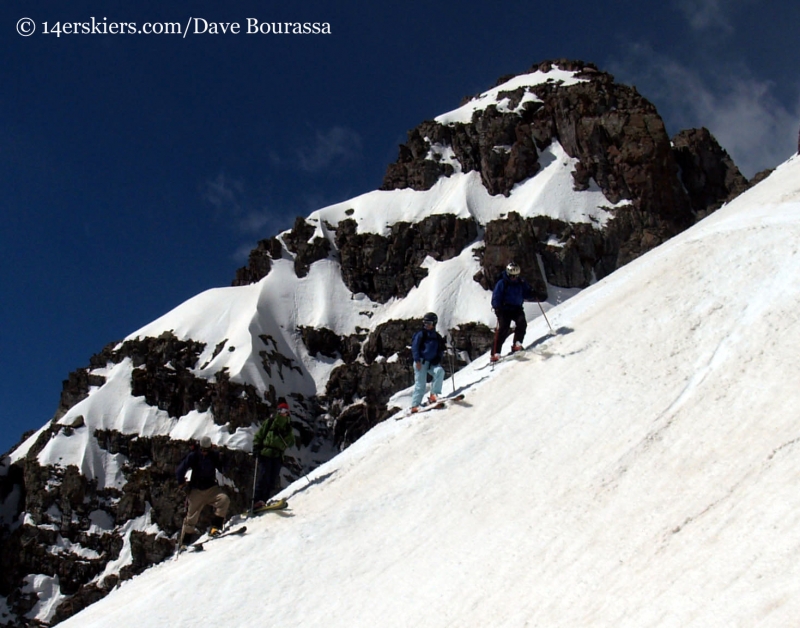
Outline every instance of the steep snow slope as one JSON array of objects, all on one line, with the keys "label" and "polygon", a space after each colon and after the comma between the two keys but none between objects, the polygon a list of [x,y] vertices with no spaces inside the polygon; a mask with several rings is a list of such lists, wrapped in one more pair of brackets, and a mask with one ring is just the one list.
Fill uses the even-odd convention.
[{"label": "steep snow slope", "polygon": [[561,334],[539,345],[548,328],[540,318],[529,327],[530,360],[487,367],[485,356],[456,375],[456,386],[466,391],[466,405],[381,424],[350,448],[283,492],[292,502],[292,517],[253,520],[245,537],[217,541],[205,552],[158,565],[61,625],[66,626],[196,626],[202,624],[296,626],[698,626],[789,626],[800,616],[800,431],[798,427],[800,350],[800,157],[779,167],[772,176],[706,220],[551,311],[550,318]]}]

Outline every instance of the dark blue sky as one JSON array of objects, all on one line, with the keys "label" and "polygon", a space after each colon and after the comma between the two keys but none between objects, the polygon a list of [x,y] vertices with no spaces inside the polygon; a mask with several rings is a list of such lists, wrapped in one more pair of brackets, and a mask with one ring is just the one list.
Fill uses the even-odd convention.
[{"label": "dark blue sky", "polygon": [[[2,208],[0,227],[0,453],[15,445],[23,431],[43,426],[56,409],[63,379],[111,341],[118,340],[204,289],[229,285],[253,244],[290,226],[294,217],[378,187],[407,130],[458,105],[462,97],[490,88],[501,75],[523,71],[542,60],[563,57],[588,60],[636,87],[659,108],[671,134],[692,126],[708,126],[748,176],[782,162],[795,151],[800,117],[800,56],[796,42],[800,18],[798,2],[757,3],[753,0],[688,0],[537,3],[510,1],[492,7],[484,2],[232,2],[157,3],[8,1],[0,7],[0,201]],[[237,35],[43,34],[44,25],[91,22],[137,23],[178,22],[184,28],[190,18],[242,24]],[[247,35],[247,18],[268,22],[328,22],[330,35]],[[16,31],[22,18],[32,18],[36,31],[25,38]]]}]

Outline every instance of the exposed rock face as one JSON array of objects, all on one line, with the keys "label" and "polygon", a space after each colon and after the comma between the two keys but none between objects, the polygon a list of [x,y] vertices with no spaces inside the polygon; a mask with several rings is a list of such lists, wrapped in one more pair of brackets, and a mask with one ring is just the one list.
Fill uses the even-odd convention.
[{"label": "exposed rock face", "polygon": [[341,357],[345,363],[350,364],[358,357],[362,341],[366,339],[368,330],[363,330],[364,333],[356,334],[343,338],[326,328],[319,328],[301,327],[300,331],[302,340],[310,355],[314,356],[321,355],[333,359]]},{"label": "exposed rock face", "polygon": [[[635,91],[588,63],[561,60],[532,67],[546,73],[555,65],[586,80],[569,86],[553,82],[504,91],[505,107],[493,105],[477,110],[469,123],[425,122],[410,131],[396,162],[387,168],[382,190],[430,190],[441,177],[476,172],[489,195],[501,200],[548,165],[542,153],[556,141],[574,162],[573,190],[601,190],[609,204],[610,219],[604,225],[508,212],[482,222],[468,212],[431,214],[416,222],[395,222],[381,234],[362,231],[352,217],[334,224],[298,217],[290,231],[260,241],[234,279],[234,286],[257,282],[269,274],[276,260],[292,260],[296,277],[306,277],[315,263],[328,259],[340,268],[342,281],[354,298],[380,305],[404,298],[428,276],[431,259],[441,263],[464,254],[474,256],[475,280],[489,294],[501,270],[513,258],[542,301],[548,297],[548,286],[582,289],[661,243],[742,191],[748,183],[706,129],[683,131],[670,142],[656,108]],[[173,471],[188,450],[188,441],[106,429],[91,429],[80,414],[64,425],[56,423],[107,380],[93,371],[131,361],[130,388],[136,399],[178,421],[207,412],[224,435],[259,424],[279,398],[274,385],[263,391],[234,380],[224,368],[206,378],[198,376],[221,352],[236,350],[221,338],[207,364],[200,364],[206,345],[167,334],[109,345],[65,381],[56,415],[24,457],[0,474],[0,498],[8,513],[0,530],[0,590],[12,611],[22,618],[37,602],[23,584],[31,573],[57,578],[64,598],[53,621],[60,621],[107,594],[112,587],[170,555],[183,515],[183,498]],[[364,311],[364,324],[343,337],[322,326],[288,330],[311,358],[332,368],[324,389],[312,398],[290,394],[301,448],[318,465],[332,449],[345,447],[391,413],[387,405],[393,393],[412,384],[410,340],[422,323],[418,317],[370,323],[371,312]],[[93,447],[119,462],[123,483],[101,487],[74,467],[42,467],[36,457],[54,436],[87,439]],[[440,330],[450,338],[455,354],[444,361],[447,375],[490,349],[494,329],[475,321]],[[269,383],[303,371],[302,351],[283,356],[275,337],[251,331],[257,367]],[[247,508],[253,465],[246,451],[223,449],[230,463],[232,513]],[[287,475],[297,479],[309,466],[290,456],[286,461]],[[124,555],[128,550],[132,559],[116,573],[104,575],[108,563]],[[23,512],[24,521],[8,524]],[[209,524],[207,511],[199,526]]]},{"label": "exposed rock face", "polygon": [[[131,382],[134,396],[143,396],[148,404],[165,411],[173,418],[179,418],[195,410],[201,412],[212,410],[214,421],[220,425],[228,425],[231,432],[238,427],[244,427],[260,421],[268,414],[270,406],[277,401],[274,393],[264,401],[251,385],[233,383],[224,371],[217,374],[214,382],[194,376],[191,370],[199,367],[199,356],[205,347],[202,343],[181,341],[171,334],[166,333],[157,338],[148,338],[125,341],[117,350],[112,343],[90,360],[90,369],[120,363],[123,359],[130,358],[134,369]],[[284,357],[271,356],[270,362],[280,367],[292,368],[291,363],[283,364]],[[265,356],[269,354],[272,344],[269,338],[263,338]],[[224,349],[225,342],[216,348],[216,354]],[[72,375],[82,382],[84,377]]]},{"label": "exposed rock face", "polygon": [[680,178],[689,195],[693,210],[701,217],[717,209],[724,203],[737,196],[749,187],[748,181],[740,172],[728,154],[717,142],[706,128],[682,131],[673,138],[673,150],[676,161],[681,169]]},{"label": "exposed rock face", "polygon": [[279,240],[275,237],[259,241],[256,247],[249,253],[248,265],[237,270],[235,278],[232,285],[237,286],[247,285],[258,281],[267,275],[272,267],[272,260],[282,258],[283,246]]},{"label": "exposed rock face", "polygon": [[[384,303],[393,297],[403,297],[428,274],[420,265],[428,255],[439,261],[447,260],[457,255],[477,238],[478,229],[474,221],[461,219],[449,214],[429,217],[417,224],[396,223],[388,237],[372,233],[359,233],[355,220],[344,220],[337,226],[329,229],[335,236],[335,256],[341,263],[344,282],[353,293],[364,293],[373,300]],[[311,264],[332,254],[330,243],[326,238],[316,237],[310,242],[304,241],[314,233],[314,227],[299,217],[292,230],[283,236],[284,249],[278,237],[261,241],[251,253],[248,267],[238,270],[233,285],[245,285],[259,280],[268,274],[273,260],[290,253],[294,256],[295,270],[298,277],[305,277]]]},{"label": "exposed rock face", "polygon": [[[2,554],[4,567],[0,576],[0,593],[8,596],[8,606],[22,616],[32,608],[37,601],[36,596],[24,592],[20,584],[27,574],[44,574],[58,579],[62,593],[79,598],[86,592],[84,587],[102,572],[106,562],[118,557],[124,543],[119,537],[90,530],[92,513],[103,511],[109,519],[114,517],[105,510],[108,503],[119,498],[119,491],[100,490],[74,467],[63,469],[42,467],[36,463],[35,456],[49,439],[50,432],[60,429],[54,424],[40,436],[22,465],[12,467],[8,476],[0,478],[3,491],[22,486],[23,494],[17,509],[27,512],[26,521],[12,533],[7,529],[3,530]],[[83,549],[81,556],[70,553],[64,546],[78,542]],[[100,584],[88,585],[92,590],[102,590],[100,598],[109,591]]]},{"label": "exposed rock face", "polygon": [[[369,336],[362,348],[363,363],[341,366],[334,370],[327,385],[326,394],[329,398],[340,400],[351,399],[362,391],[368,391],[367,400],[371,403],[385,403],[397,388],[392,382],[398,380],[407,381],[411,356],[409,344],[412,334],[421,327],[421,319],[410,320],[390,321],[377,327]],[[386,386],[379,385],[381,379],[385,380]],[[391,357],[397,358],[392,362],[386,362]]]},{"label": "exposed rock face", "polygon": [[[615,83],[612,76],[583,61],[547,61],[529,69],[547,72],[555,66],[575,72],[586,81],[568,86],[548,82],[528,88],[539,100],[526,102],[519,111],[499,111],[494,105],[475,112],[469,124],[428,121],[409,131],[407,143],[400,147],[398,160],[388,167],[381,189],[430,189],[440,177],[453,175],[455,168],[442,160],[441,147],[450,148],[462,172],[478,172],[489,194],[509,196],[514,186],[540,171],[539,152],[556,140],[578,163],[573,174],[575,190],[587,190],[594,181],[611,204],[629,201],[603,230],[541,217],[521,223],[519,215],[489,223],[481,259],[483,270],[475,279],[488,289],[509,259],[515,259],[541,294],[546,282],[561,287],[585,287],[666,240],[747,188],[747,181],[706,129],[684,131],[676,137],[674,150],[656,108],[633,88]],[[330,229],[336,234],[333,252],[317,241],[300,243],[315,229],[300,219],[283,241],[295,243],[290,248],[295,252],[306,246],[316,251],[311,260],[332,254],[340,259],[345,282],[352,293],[362,292],[380,303],[405,295],[427,275],[420,264],[428,254],[438,260],[450,259],[475,239],[478,230],[463,219],[453,225],[454,216],[437,216],[435,225],[428,219],[416,225],[398,223],[388,237],[370,233],[359,233],[355,221],[345,220]],[[236,285],[262,278],[283,250],[275,238],[261,242],[251,254],[250,265],[237,273]],[[525,95],[524,88],[500,93],[508,99],[508,109],[514,110]],[[546,277],[542,275],[534,258],[541,255]],[[308,261],[300,263],[300,272],[307,272]],[[497,81],[499,86],[513,77],[507,76]]]},{"label": "exposed rock face", "polygon": [[[388,190],[395,189],[411,188],[417,190],[426,190],[431,188],[441,176],[449,176],[455,172],[451,164],[444,164],[429,158],[431,145],[431,141],[442,140],[449,140],[449,135],[442,126],[434,123],[424,123],[418,127],[408,132],[408,139],[406,144],[400,146],[398,159],[395,163],[388,166],[382,189]],[[429,136],[427,132],[432,132],[434,136]]]},{"label": "exposed rock face", "polygon": [[417,224],[397,223],[391,227],[391,234],[387,237],[371,233],[358,234],[356,221],[349,219],[341,222],[336,231],[336,246],[341,260],[343,280],[352,293],[363,292],[373,300],[383,304],[393,297],[403,297],[428,274],[421,264],[429,256],[438,261],[448,260],[460,254],[462,250],[477,238],[478,228],[474,221],[457,218],[449,213],[429,217]]},{"label": "exposed rock face", "polygon": [[537,258],[544,246],[539,237],[547,238],[547,231],[534,231],[532,222],[523,220],[518,214],[512,213],[506,218],[489,222],[486,226],[484,237],[484,245],[479,251],[482,269],[475,278],[485,290],[492,290],[502,272],[511,259],[519,264],[523,276],[537,292],[537,300],[544,301],[547,297],[547,289],[545,279],[540,270]]},{"label": "exposed rock face", "polygon": [[330,251],[330,244],[327,239],[319,236],[312,238],[316,228],[302,218],[298,216],[292,230],[283,237],[289,251],[295,255],[295,271],[298,277],[305,277],[311,264],[327,257]]},{"label": "exposed rock face", "polygon": [[312,238],[317,228],[301,217],[297,217],[292,230],[284,234],[282,238],[274,237],[260,241],[255,249],[250,253],[248,266],[238,270],[233,285],[245,285],[258,281],[269,273],[274,259],[280,259],[285,254],[294,258],[295,272],[299,278],[306,276],[311,264],[327,257],[330,251],[330,244],[327,239],[319,236]]}]

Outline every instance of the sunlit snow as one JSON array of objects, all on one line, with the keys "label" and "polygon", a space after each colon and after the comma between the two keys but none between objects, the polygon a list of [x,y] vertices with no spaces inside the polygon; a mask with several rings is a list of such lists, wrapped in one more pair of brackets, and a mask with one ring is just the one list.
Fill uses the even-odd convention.
[{"label": "sunlit snow", "polygon": [[[465,405],[381,423],[346,451],[286,489],[292,516],[268,515],[248,522],[248,534],[208,544],[207,551],[159,564],[64,623],[63,627],[325,626],[329,628],[361,626],[599,626],[630,627],[793,626],[800,615],[800,429],[797,422],[800,399],[800,158],[794,157],[757,186],[705,220],[547,313],[558,335],[542,342],[549,329],[541,316],[530,322],[528,361],[504,361],[491,370],[484,355],[445,384],[466,393]],[[457,272],[458,260],[439,272]],[[420,304],[431,298],[420,286]]]},{"label": "sunlit snow", "polygon": [[530,73],[516,76],[496,87],[486,91],[455,110],[439,116],[434,119],[441,124],[471,123],[474,112],[484,110],[491,105],[495,106],[499,112],[518,112],[528,101],[539,102],[538,98],[527,90],[515,109],[510,109],[508,97],[503,95],[504,92],[512,92],[518,89],[549,82],[556,83],[566,86],[573,85],[584,80],[576,78],[575,73],[555,67],[547,72],[537,71]]}]

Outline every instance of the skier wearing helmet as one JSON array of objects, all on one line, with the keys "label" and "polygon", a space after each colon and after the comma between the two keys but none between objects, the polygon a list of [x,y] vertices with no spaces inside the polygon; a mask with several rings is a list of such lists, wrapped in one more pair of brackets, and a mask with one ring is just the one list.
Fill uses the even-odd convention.
[{"label": "skier wearing helmet", "polygon": [[515,324],[512,353],[522,350],[522,343],[527,327],[527,323],[523,306],[524,300],[535,300],[535,293],[527,281],[520,276],[520,267],[513,261],[508,264],[494,288],[491,303],[497,317],[497,323],[490,361],[498,361],[500,351],[504,342],[510,333],[511,323]]},{"label": "skier wearing helmet", "polygon": [[418,411],[426,389],[428,372],[433,376],[431,391],[428,399],[430,403],[435,403],[441,393],[445,372],[441,362],[444,352],[445,341],[435,328],[438,321],[437,314],[430,312],[423,317],[423,328],[415,333],[412,339],[411,347],[414,366],[414,374],[415,384],[412,399],[412,412]]}]

